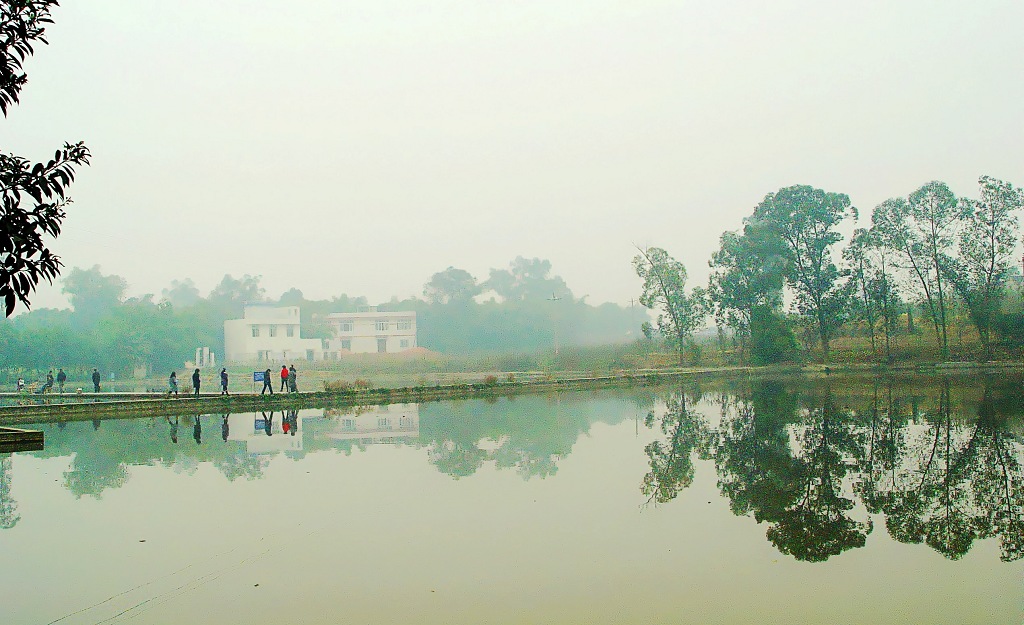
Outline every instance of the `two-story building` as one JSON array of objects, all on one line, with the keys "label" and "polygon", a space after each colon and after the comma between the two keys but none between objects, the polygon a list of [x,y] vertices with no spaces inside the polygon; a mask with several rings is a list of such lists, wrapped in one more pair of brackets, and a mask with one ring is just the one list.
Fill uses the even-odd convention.
[{"label": "two-story building", "polygon": [[319,360],[323,358],[323,342],[319,339],[301,339],[300,310],[298,306],[278,307],[258,305],[245,306],[242,319],[228,320],[224,322],[226,360],[231,362],[248,361],[282,363],[295,360]]},{"label": "two-story building", "polygon": [[327,321],[331,327],[333,336],[324,350],[326,358],[338,358],[348,353],[396,353],[405,351],[416,347],[416,313],[412,311],[378,311],[374,305],[353,313],[332,313],[327,316]]}]

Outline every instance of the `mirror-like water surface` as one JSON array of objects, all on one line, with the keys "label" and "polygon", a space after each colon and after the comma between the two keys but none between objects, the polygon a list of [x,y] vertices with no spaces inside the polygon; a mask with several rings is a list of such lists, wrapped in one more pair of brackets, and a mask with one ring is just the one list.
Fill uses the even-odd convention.
[{"label": "mirror-like water surface", "polygon": [[672,387],[367,408],[353,411],[317,410],[39,424],[47,437],[44,451],[0,456],[0,615],[4,623],[630,623],[1013,623],[1024,616],[1024,419],[1024,393],[1019,379],[928,379],[891,382],[868,380],[688,382]]}]

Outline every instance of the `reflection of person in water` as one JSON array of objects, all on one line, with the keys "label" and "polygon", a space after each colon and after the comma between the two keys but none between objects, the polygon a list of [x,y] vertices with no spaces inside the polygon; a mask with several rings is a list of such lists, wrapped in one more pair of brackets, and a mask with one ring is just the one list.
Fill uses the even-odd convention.
[{"label": "reflection of person in water", "polygon": [[167,420],[170,426],[170,437],[173,443],[178,444],[178,430],[179,426],[178,417],[174,417],[173,422],[170,417],[167,417]]},{"label": "reflection of person in water", "polygon": [[286,414],[282,420],[282,430],[284,434],[288,435],[291,427],[290,419]]},{"label": "reflection of person in water", "polygon": [[94,430],[98,430],[100,427],[101,421],[97,419],[92,420],[92,422],[94,429]]},{"label": "reflection of person in water", "polygon": [[297,411],[292,409],[289,413],[290,427],[290,435],[295,436],[298,427],[297,418]]},{"label": "reflection of person in water", "polygon": [[225,413],[222,417],[222,438],[224,442],[227,442],[229,434],[229,426],[228,419],[229,415]]},{"label": "reflection of person in water", "polygon": [[200,415],[195,416],[193,436],[197,444],[201,444],[201,437],[202,433],[201,426],[201,420]]},{"label": "reflection of person in water", "polygon": [[272,436],[272,431],[273,411],[272,411],[269,418],[265,412],[263,412],[264,425],[264,429],[267,436]]}]

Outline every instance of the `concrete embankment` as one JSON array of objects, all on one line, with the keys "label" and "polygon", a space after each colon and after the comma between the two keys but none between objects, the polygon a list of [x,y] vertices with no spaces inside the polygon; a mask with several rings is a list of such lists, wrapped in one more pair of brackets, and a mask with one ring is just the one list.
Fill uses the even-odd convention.
[{"label": "concrete embankment", "polygon": [[[38,397],[0,393],[0,398],[21,400],[25,403],[0,407],[0,425],[120,418],[292,410],[310,408],[380,405],[395,403],[420,403],[459,399],[496,397],[535,393],[545,393],[661,384],[676,378],[705,373],[701,370],[676,370],[607,376],[566,378],[515,382],[440,385],[432,386],[266,394],[209,395],[169,397],[165,394],[125,393],[109,393]],[[744,374],[747,370],[737,369],[716,374]]]},{"label": "concrete embankment", "polygon": [[170,397],[163,393],[115,393],[52,395],[30,395],[0,392],[0,399],[14,405],[0,406],[0,426],[52,422],[120,418],[294,410],[308,408],[334,408],[511,396],[522,394],[545,394],[558,392],[662,385],[689,378],[742,378],[751,379],[793,376],[808,379],[830,376],[857,378],[938,376],[950,377],[1004,374],[1021,370],[1021,362],[1008,363],[939,363],[884,367],[867,365],[739,367],[719,368],[689,368],[646,370],[603,376],[549,377],[524,381],[483,383],[291,393],[259,394],[252,393]]}]

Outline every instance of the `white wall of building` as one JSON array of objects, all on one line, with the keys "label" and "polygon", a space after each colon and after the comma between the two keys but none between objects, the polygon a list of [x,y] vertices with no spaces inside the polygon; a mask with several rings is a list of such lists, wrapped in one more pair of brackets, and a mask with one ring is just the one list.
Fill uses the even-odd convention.
[{"label": "white wall of building", "polygon": [[224,322],[225,338],[225,359],[230,362],[259,362],[276,363],[299,360],[318,360],[323,358],[323,345],[319,339],[301,339],[300,316],[300,307],[245,306],[243,319],[229,320]]},{"label": "white wall of building", "polygon": [[399,353],[417,347],[416,335],[417,331],[416,315],[415,311],[403,311],[381,312],[372,308],[366,312],[328,314],[327,320],[331,327],[334,338],[329,341],[325,357],[330,358],[337,358],[349,353]]}]

